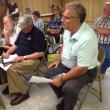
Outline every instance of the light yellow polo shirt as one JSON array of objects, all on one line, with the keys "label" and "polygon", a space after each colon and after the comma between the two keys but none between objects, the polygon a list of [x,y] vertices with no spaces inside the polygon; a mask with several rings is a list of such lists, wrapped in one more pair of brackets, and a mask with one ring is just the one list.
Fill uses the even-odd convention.
[{"label": "light yellow polo shirt", "polygon": [[69,68],[72,68],[77,66],[82,67],[88,67],[88,69],[92,69],[92,68],[96,67],[97,63],[98,47],[97,37],[96,36],[94,32],[90,26],[85,22],[84,22],[79,29],[75,34],[71,36],[71,32],[67,30],[65,30],[63,37],[64,45],[61,57],[61,60],[62,64]]}]

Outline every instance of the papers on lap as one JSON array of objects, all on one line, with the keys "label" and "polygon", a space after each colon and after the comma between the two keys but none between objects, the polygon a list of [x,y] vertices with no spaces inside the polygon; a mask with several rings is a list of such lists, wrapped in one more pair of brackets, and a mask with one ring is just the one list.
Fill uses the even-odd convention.
[{"label": "papers on lap", "polygon": [[18,55],[16,54],[12,54],[14,55],[10,55],[8,59],[5,59],[1,57],[0,64],[0,68],[1,68],[6,71],[7,71],[7,69],[11,66],[13,62],[11,61]]},{"label": "papers on lap", "polygon": [[30,80],[29,81],[29,82],[38,83],[49,83],[53,80],[47,78],[35,76],[32,76]]}]

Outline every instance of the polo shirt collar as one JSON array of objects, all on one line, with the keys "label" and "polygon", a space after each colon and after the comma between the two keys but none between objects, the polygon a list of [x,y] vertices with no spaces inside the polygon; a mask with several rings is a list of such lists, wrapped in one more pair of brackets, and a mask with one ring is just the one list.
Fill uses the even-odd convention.
[{"label": "polo shirt collar", "polygon": [[74,33],[70,39],[74,39],[79,40],[79,39],[81,36],[81,35],[84,31],[84,29],[86,24],[87,23],[83,22],[77,32],[75,34]]}]

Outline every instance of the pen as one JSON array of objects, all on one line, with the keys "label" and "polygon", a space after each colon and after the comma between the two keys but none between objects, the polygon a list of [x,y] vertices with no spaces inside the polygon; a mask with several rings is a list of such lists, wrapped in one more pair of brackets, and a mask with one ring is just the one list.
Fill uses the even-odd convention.
[{"label": "pen", "polygon": [[4,61],[2,56],[1,58],[2,62],[2,63],[4,67]]}]

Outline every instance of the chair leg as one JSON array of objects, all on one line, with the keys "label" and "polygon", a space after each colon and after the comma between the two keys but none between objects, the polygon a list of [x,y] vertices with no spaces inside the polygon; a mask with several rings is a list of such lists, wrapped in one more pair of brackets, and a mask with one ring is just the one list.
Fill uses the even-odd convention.
[{"label": "chair leg", "polygon": [[0,104],[5,110],[5,107],[6,109],[5,104],[0,94]]},{"label": "chair leg", "polygon": [[92,81],[89,86],[86,91],[86,92],[83,97],[81,101],[77,110],[80,110],[84,102],[89,91],[91,87],[92,83]]},{"label": "chair leg", "polygon": [[99,74],[99,90],[100,102],[102,102],[102,78],[100,72]]}]

